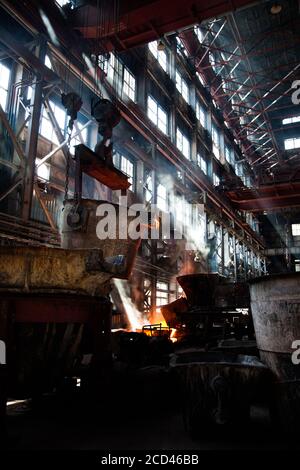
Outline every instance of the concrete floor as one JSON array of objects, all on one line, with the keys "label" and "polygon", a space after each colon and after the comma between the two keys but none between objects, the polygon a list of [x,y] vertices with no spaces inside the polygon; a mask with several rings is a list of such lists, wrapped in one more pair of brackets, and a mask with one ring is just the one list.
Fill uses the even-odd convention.
[{"label": "concrete floor", "polygon": [[214,430],[208,435],[204,433],[195,438],[190,437],[185,430],[181,414],[168,409],[167,403],[147,403],[141,408],[133,410],[131,404],[122,403],[116,404],[109,416],[104,413],[104,408],[95,409],[81,397],[71,401],[58,399],[54,396],[43,397],[39,405],[33,408],[30,403],[20,403],[9,407],[7,422],[9,438],[8,448],[14,450],[67,450],[71,449],[82,450],[196,450],[288,450],[298,450],[298,445],[289,438],[278,435],[272,428],[266,409],[253,407],[251,423],[244,429],[235,429],[217,434]]}]

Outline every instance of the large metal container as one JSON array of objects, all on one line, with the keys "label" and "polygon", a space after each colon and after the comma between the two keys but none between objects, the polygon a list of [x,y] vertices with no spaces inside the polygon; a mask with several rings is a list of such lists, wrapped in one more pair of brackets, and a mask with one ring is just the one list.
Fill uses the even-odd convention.
[{"label": "large metal container", "polygon": [[300,273],[267,276],[255,279],[250,284],[251,306],[257,343],[261,358],[273,372],[276,379],[275,387],[276,407],[280,419],[286,430],[294,430],[300,423],[300,365],[294,364],[292,356],[295,351],[293,347],[294,341],[300,340]]},{"label": "large metal container", "polygon": [[[131,272],[141,239],[132,240],[128,235],[128,230],[124,230],[124,238],[119,238],[119,224],[125,224],[127,221],[127,228],[134,217],[132,216],[127,216],[127,208],[119,205],[100,200],[82,199],[78,205],[74,204],[73,200],[66,201],[62,216],[61,241],[63,248],[70,249],[101,249],[103,253],[103,257],[113,262],[113,259],[123,259],[121,269],[115,270],[114,277],[121,278],[128,278]],[[116,238],[99,239],[97,235],[97,224],[101,221],[101,216],[97,215],[97,210],[100,205],[107,208],[109,204],[112,211],[115,210],[116,218],[116,224],[115,228]]]},{"label": "large metal container", "polygon": [[100,250],[77,249],[77,250],[41,247],[0,247],[0,295],[10,292],[13,293],[49,293],[98,296],[106,296],[110,291],[110,281],[113,275],[113,273],[104,272],[100,262],[96,264],[95,255],[100,254]]}]

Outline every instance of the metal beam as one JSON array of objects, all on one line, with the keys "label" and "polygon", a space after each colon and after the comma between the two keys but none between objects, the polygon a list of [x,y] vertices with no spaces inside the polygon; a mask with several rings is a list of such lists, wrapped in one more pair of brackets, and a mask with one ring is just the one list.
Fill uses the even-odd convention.
[{"label": "metal beam", "polygon": [[[35,174],[35,164],[39,133],[43,92],[43,83],[41,79],[33,85],[33,89],[31,102],[32,106],[32,113],[28,128],[28,134],[26,144],[26,156],[27,158],[25,170],[24,184],[23,199],[22,216],[24,220],[29,220],[31,216],[31,210],[33,190],[33,186]],[[37,48],[38,59],[36,56],[35,61],[44,63],[46,52],[46,44],[44,40],[41,40],[39,45]]]}]

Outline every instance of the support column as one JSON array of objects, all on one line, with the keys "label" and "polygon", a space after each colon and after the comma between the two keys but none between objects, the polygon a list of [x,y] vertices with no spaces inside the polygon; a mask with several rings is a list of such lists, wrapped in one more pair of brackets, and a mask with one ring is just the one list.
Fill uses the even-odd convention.
[{"label": "support column", "polygon": [[[157,281],[156,272],[154,269],[151,269],[151,309],[152,311],[156,303],[156,285]],[[157,240],[150,240],[151,252],[151,264],[155,266],[157,265]],[[152,200],[155,205],[157,202],[157,177],[156,170],[153,170],[152,175],[153,193]],[[152,143],[152,158],[155,163],[156,157],[156,145]]]},{"label": "support column", "polygon": [[[31,102],[32,109],[32,113],[28,129],[28,135],[26,145],[26,151],[25,151],[27,159],[26,163],[25,172],[23,196],[22,218],[25,220],[29,220],[31,215],[31,210],[32,200],[35,169],[35,162],[37,150],[39,125],[40,124],[43,90],[43,82],[41,76],[36,76],[36,82],[33,86],[33,90]],[[44,63],[46,52],[46,43],[42,38],[38,47],[36,53],[40,61]]]}]

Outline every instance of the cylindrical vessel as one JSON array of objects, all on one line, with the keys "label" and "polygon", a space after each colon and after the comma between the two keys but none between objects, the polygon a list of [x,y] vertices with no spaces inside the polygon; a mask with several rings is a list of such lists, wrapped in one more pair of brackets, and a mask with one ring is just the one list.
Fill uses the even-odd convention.
[{"label": "cylindrical vessel", "polygon": [[[131,239],[128,234],[128,228],[130,223],[134,220],[134,216],[129,215],[126,207],[111,203],[107,201],[85,199],[81,199],[79,203],[75,204],[73,200],[68,200],[65,205],[62,216],[61,239],[61,244],[64,249],[102,249],[104,259],[124,256],[124,268],[119,272],[114,272],[114,277],[123,278],[128,278],[131,272],[141,239]],[[103,209],[102,213],[108,210],[102,218],[105,218],[112,223],[112,231],[108,237],[104,239],[99,238],[99,233],[96,228],[101,219],[100,215],[101,211],[96,211],[101,205]],[[124,233],[120,236],[120,224]]]},{"label": "cylindrical vessel", "polygon": [[292,431],[300,422],[300,364],[297,364],[297,341],[300,341],[300,273],[294,273],[269,276],[256,279],[252,281],[250,286],[251,306],[257,342],[261,358],[273,372],[276,378],[276,403],[279,416],[285,428]]}]

